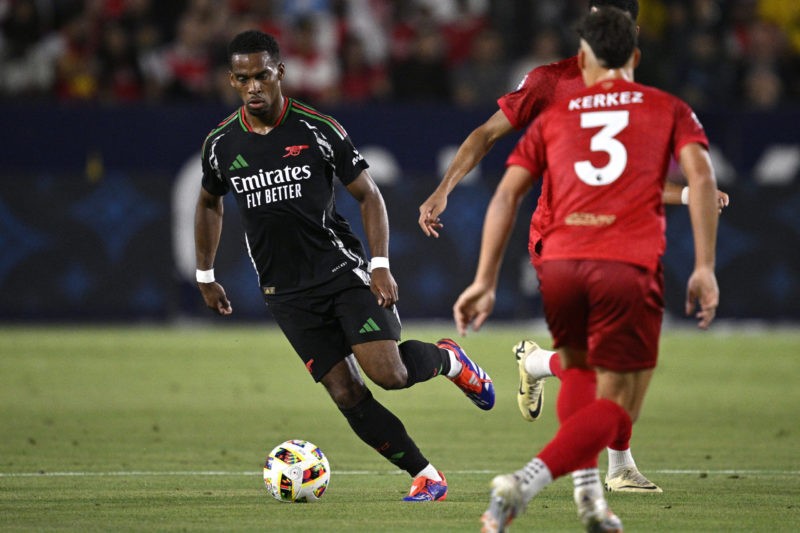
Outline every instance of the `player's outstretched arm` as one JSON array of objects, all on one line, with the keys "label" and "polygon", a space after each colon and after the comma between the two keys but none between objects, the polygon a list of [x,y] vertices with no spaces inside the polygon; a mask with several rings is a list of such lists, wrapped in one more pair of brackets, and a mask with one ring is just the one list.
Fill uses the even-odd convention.
[{"label": "player's outstretched arm", "polygon": [[[680,184],[668,181],[666,181],[663,193],[663,203],[670,205],[679,205],[684,203],[684,186]],[[720,190],[716,190],[718,210],[721,213],[723,209],[729,205],[730,199],[728,194]]]},{"label": "player's outstretched arm", "polygon": [[699,143],[689,143],[680,150],[680,163],[689,185],[688,206],[692,225],[695,251],[695,267],[687,283],[686,314],[696,316],[700,329],[707,329],[713,320],[719,303],[719,290],[714,272],[715,266],[715,252],[718,222],[718,211],[716,182],[708,151]]},{"label": "player's outstretched arm", "polygon": [[[348,191],[359,202],[363,225],[372,258],[381,257],[388,259],[389,229],[388,217],[383,198],[377,186],[367,171],[365,169],[356,179],[347,186]],[[399,298],[398,287],[388,266],[372,269],[370,287],[371,291],[375,296],[379,305],[388,308],[395,304]]]},{"label": "player's outstretched arm", "polygon": [[496,141],[511,132],[513,128],[502,110],[498,110],[484,123],[474,130],[470,134],[461,144],[454,158],[449,165],[441,182],[431,195],[420,206],[418,224],[426,236],[440,237],[438,231],[443,227],[439,217],[446,209],[448,195],[463,178],[468,173],[484,158]]},{"label": "player's outstretched arm", "polygon": [[[213,195],[201,187],[195,213],[195,244],[197,269],[203,271],[213,270],[214,261],[221,235],[223,214],[223,206],[222,197]],[[216,281],[206,283],[198,281],[198,287],[207,306],[221,315],[230,315],[233,311],[223,287]]]},{"label": "player's outstretched arm", "polygon": [[528,170],[520,166],[513,165],[508,167],[489,204],[485,217],[478,267],[473,283],[462,292],[453,307],[455,325],[461,335],[465,335],[470,326],[477,332],[491,313],[495,302],[496,288],[500,269],[510,235],[513,229],[520,203],[532,186],[531,175]]}]

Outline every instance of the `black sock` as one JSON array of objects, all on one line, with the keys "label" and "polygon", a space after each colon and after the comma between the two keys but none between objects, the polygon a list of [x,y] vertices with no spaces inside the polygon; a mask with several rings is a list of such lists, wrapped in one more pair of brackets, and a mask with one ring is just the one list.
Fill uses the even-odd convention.
[{"label": "black sock", "polygon": [[451,366],[448,351],[440,348],[434,344],[413,340],[409,340],[400,344],[399,347],[401,358],[407,369],[408,379],[406,388],[420,382],[426,381],[440,374],[447,374],[450,370]]},{"label": "black sock", "polygon": [[367,396],[354,407],[346,409],[340,409],[355,433],[367,444],[399,468],[414,476],[426,467],[429,463],[406,431],[402,423],[396,416],[374,399],[371,392],[366,390]]}]

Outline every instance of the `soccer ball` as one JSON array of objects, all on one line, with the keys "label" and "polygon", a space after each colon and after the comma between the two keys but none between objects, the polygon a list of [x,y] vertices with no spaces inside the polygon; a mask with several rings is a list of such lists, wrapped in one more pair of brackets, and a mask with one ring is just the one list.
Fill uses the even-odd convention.
[{"label": "soccer ball", "polygon": [[319,447],[307,441],[292,439],[284,442],[275,447],[268,455],[263,470],[263,476],[267,491],[272,496],[279,501],[286,502],[313,502],[319,500],[327,488],[330,478],[330,468],[328,460]]}]

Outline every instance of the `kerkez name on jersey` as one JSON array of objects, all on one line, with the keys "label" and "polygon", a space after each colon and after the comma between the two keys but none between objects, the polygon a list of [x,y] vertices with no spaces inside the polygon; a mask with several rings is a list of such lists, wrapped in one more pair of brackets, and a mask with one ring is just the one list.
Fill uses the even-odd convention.
[{"label": "kerkez name on jersey", "polygon": [[639,91],[622,91],[618,92],[614,92],[594,94],[569,100],[568,110],[590,109],[632,104],[643,104],[643,93]]}]

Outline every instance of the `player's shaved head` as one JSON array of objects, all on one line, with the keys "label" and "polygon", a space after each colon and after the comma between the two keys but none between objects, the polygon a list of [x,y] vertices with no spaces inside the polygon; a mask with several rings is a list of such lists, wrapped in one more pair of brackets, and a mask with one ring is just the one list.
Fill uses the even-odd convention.
[{"label": "player's shaved head", "polygon": [[241,54],[247,54],[267,52],[274,61],[280,61],[280,49],[278,44],[273,36],[257,30],[249,30],[237,34],[231,41],[228,46],[228,55],[229,61],[234,55]]}]

